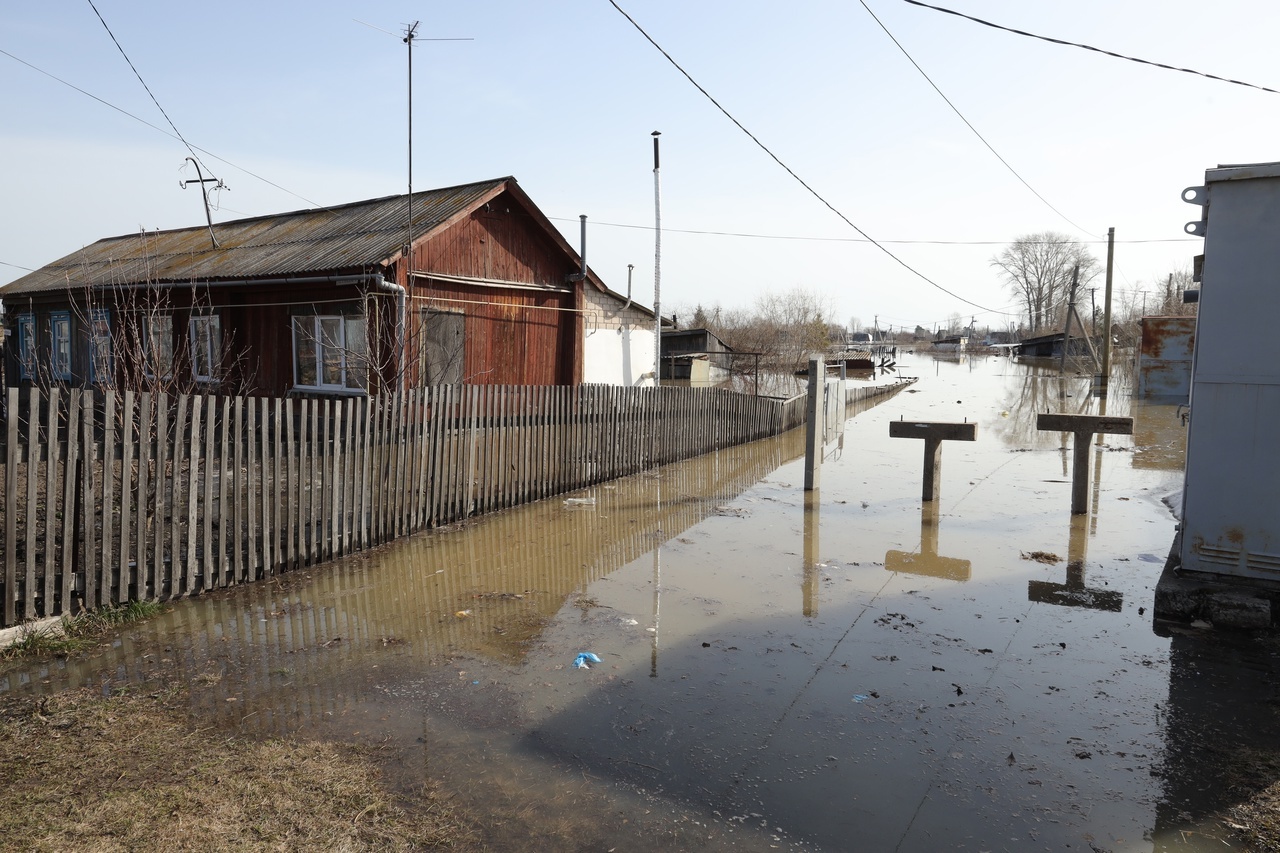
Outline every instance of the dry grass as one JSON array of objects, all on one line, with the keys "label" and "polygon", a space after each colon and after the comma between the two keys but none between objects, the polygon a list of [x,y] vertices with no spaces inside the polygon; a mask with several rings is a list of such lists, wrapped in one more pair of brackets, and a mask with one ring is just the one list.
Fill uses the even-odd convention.
[{"label": "dry grass", "polygon": [[119,605],[111,604],[73,616],[64,616],[54,624],[39,628],[25,626],[17,640],[0,649],[0,661],[45,656],[64,656],[94,648],[108,632],[122,626],[153,617],[165,608],[155,601],[134,601]]},{"label": "dry grass", "polygon": [[366,850],[475,849],[474,836],[432,791],[421,792],[410,801],[396,801],[381,784],[373,752],[351,745],[275,739],[251,741],[211,729],[193,730],[182,707],[184,696],[178,691],[104,698],[84,689],[38,699],[12,698],[0,701],[0,838],[23,849],[102,851],[144,849],[187,850]]}]

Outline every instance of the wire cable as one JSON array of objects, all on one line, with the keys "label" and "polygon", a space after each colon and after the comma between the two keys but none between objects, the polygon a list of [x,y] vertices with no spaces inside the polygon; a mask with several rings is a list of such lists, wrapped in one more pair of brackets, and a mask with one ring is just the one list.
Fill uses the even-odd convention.
[{"label": "wire cable", "polygon": [[948,289],[908,264],[860,228],[795,172],[724,107],[702,86],[614,0],[607,1],[702,94],[724,115],[761,149],[814,197],[873,245],[909,272],[940,291],[968,305],[994,313],[1000,313],[972,301]]},{"label": "wire cable", "polygon": [[[801,235],[778,235],[698,229],[683,229],[669,228],[664,223],[663,232],[710,236],[721,236],[769,240],[858,243],[874,242],[864,237],[824,237]],[[878,239],[880,243],[900,245],[946,245],[959,246],[1008,245],[1011,240],[976,240]],[[1197,237],[1120,240],[1114,241],[1116,245],[1198,241],[1202,239]],[[655,226],[607,222],[592,219],[592,226],[611,227],[652,231]],[[1107,240],[1100,238],[1093,240],[1071,240],[1066,243],[1081,245],[1090,244],[1106,245]],[[580,217],[563,217],[547,216],[552,221],[580,224]],[[1031,244],[1040,244],[1034,241],[1022,241]]]},{"label": "wire cable", "polygon": [[183,136],[156,97],[119,42],[92,0],[87,1],[106,30],[118,50],[171,128],[176,136],[184,145],[195,160],[204,166],[196,152]]},{"label": "wire cable", "polygon": [[[1,54],[80,93],[93,100],[167,136],[185,142],[181,137],[95,95],[1,48]],[[311,200],[241,166],[199,146],[190,146],[196,150],[245,174],[300,200],[317,209],[327,209],[324,205]]]},{"label": "wire cable", "polygon": [[1275,94],[1280,94],[1278,90],[1259,85],[1186,68],[1179,67],[1126,55],[1090,45],[1037,34],[998,24],[950,9],[915,0],[902,0],[909,4],[941,12],[968,20],[995,29],[1064,46],[1073,47],[1102,54],[1111,57],[1158,68],[1190,74],[1221,82],[1237,85]]},{"label": "wire cable", "polygon": [[994,156],[1004,165],[1007,170],[1046,206],[1066,222],[1082,233],[1097,237],[1086,229],[1080,226],[1055,207],[1020,174],[990,143],[976,128],[929,76],[881,20],[871,9],[864,0],[859,0],[861,5],[903,54],[951,109]]}]

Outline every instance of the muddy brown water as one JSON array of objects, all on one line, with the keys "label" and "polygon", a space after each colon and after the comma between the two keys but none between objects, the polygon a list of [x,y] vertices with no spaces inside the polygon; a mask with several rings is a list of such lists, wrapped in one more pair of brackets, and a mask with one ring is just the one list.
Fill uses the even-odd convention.
[{"label": "muddy brown water", "polygon": [[[1273,722],[1273,655],[1192,636],[1158,637],[1151,628],[1152,591],[1173,538],[1185,438],[1175,406],[1132,400],[1122,371],[1105,402],[1089,395],[1089,378],[998,357],[933,358],[917,354],[898,363],[921,380],[909,390],[854,415],[828,457],[817,495],[803,494],[802,431],[412,538],[285,578],[178,603],[166,615],[116,636],[111,648],[88,660],[34,665],[0,676],[0,693],[28,693],[90,683],[108,690],[173,672],[192,682],[193,716],[230,730],[382,743],[390,779],[407,791],[424,779],[439,781],[480,824],[493,850],[1221,850],[1226,835],[1207,810],[1227,804],[1223,767],[1254,731]],[[1037,411],[1102,412],[1135,417],[1134,437],[1104,437],[1093,450],[1090,514],[1070,516],[1071,439],[1034,429]],[[945,444],[940,501],[921,507],[922,442],[888,438],[889,419],[978,422],[978,440]],[[603,662],[577,669],[578,653],[591,651]]]}]

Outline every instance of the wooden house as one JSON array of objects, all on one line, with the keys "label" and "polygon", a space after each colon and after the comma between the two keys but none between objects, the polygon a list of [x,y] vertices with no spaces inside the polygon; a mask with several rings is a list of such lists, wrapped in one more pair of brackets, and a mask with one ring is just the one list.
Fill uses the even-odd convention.
[{"label": "wooden house", "polygon": [[[12,282],[1,290],[12,347],[7,357],[8,377],[16,382],[265,395],[336,396],[451,383],[543,385],[582,383],[585,364],[584,316],[595,306],[620,302],[511,177],[447,188],[176,230],[140,233],[104,239]],[[641,327],[646,309],[628,306],[626,323]]]}]

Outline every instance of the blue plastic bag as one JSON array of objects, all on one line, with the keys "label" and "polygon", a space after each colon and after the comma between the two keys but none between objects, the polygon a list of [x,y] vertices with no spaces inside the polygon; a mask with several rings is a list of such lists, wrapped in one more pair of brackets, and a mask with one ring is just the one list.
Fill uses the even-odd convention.
[{"label": "blue plastic bag", "polygon": [[576,657],[574,663],[574,668],[590,668],[590,663],[602,663],[602,659],[597,655],[591,652],[581,652]]}]

